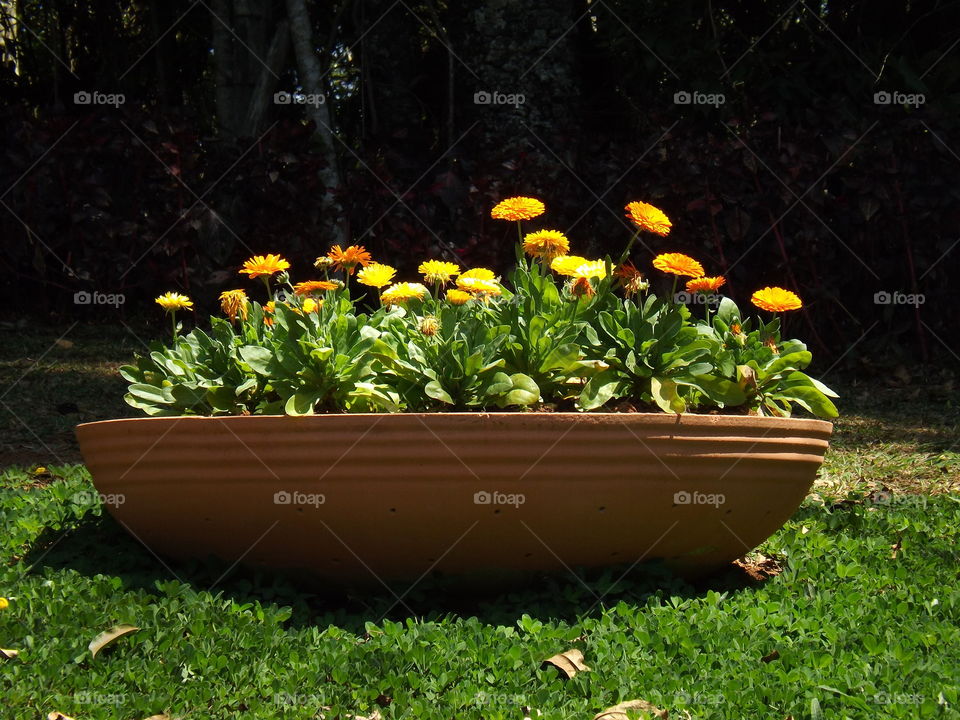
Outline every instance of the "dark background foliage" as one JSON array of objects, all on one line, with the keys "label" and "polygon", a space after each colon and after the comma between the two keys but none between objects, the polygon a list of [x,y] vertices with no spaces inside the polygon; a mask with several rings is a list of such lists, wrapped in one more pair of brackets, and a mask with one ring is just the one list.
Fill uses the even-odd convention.
[{"label": "dark background foliage", "polygon": [[[737,2],[599,0],[541,3],[350,0],[327,2],[253,0],[79,1],[0,1],[2,163],[0,167],[0,306],[4,321],[94,319],[105,322],[150,313],[154,295],[173,288],[191,294],[200,309],[214,309],[219,291],[240,285],[235,270],[250,253],[280,252],[293,261],[297,279],[309,278],[309,263],[336,241],[357,242],[410,275],[423,257],[454,257],[508,271],[516,228],[489,220],[491,205],[510,194],[537,195],[549,205],[542,225],[567,231],[580,254],[617,253],[630,234],[622,205],[637,198],[660,206],[675,222],[668,240],[644,235],[632,258],[644,270],[655,252],[686,251],[729,278],[729,292],[741,303],[760,285],[777,284],[797,290],[808,304],[789,327],[825,358],[865,371],[909,361],[955,363],[960,326],[952,284],[957,275],[960,75],[960,2],[871,3],[864,0]],[[74,292],[123,293],[123,307],[75,305]],[[273,93],[296,90],[324,95],[323,106],[276,104]],[[123,93],[121,105],[77,104],[75,92]],[[477,104],[480,92],[524,95],[524,104]],[[877,292],[922,295],[923,304],[877,304]],[[724,95],[723,104],[676,103],[681,92]],[[319,65],[312,71],[294,49],[305,33]],[[900,93],[888,104],[874,102],[878,92]],[[310,23],[298,23],[297,6],[309,12]]]}]

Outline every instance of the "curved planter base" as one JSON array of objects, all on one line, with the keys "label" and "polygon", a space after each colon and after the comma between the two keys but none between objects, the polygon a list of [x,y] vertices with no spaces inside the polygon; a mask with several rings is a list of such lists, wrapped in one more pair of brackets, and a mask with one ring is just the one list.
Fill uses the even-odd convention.
[{"label": "curved planter base", "polygon": [[826,450],[833,425],[819,420],[658,414],[468,413],[432,414],[139,418],[88,423],[76,428],[81,450],[96,486],[114,517],[154,552],[176,557],[214,556],[252,566],[301,570],[342,583],[419,577],[427,572],[528,571],[611,565],[660,558],[682,572],[700,573],[718,569],[756,546],[780,528],[806,497]]}]

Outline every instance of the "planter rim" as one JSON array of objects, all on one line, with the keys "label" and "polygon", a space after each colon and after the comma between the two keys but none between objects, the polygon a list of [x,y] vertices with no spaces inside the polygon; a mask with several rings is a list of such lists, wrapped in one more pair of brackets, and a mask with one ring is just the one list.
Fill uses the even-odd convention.
[{"label": "planter rim", "polygon": [[78,424],[76,428],[90,428],[123,423],[155,423],[213,421],[237,423],[241,422],[274,421],[328,423],[338,419],[364,419],[379,420],[407,418],[412,420],[443,419],[464,419],[468,418],[505,420],[515,422],[550,422],[567,423],[574,421],[588,425],[602,425],[619,423],[630,420],[641,420],[660,425],[685,425],[725,427],[778,427],[806,432],[832,432],[833,422],[814,418],[786,418],[766,416],[684,413],[679,414],[636,412],[617,413],[611,412],[592,413],[568,412],[531,412],[475,411],[471,412],[392,413],[334,413],[298,416],[286,415],[235,415],[211,416],[191,415],[108,419]]}]

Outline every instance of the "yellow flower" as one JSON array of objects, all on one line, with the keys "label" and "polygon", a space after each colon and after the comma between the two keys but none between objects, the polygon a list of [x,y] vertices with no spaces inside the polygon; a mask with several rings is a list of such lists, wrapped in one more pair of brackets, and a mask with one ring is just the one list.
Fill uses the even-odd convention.
[{"label": "yellow flower", "polygon": [[460,268],[456,264],[449,262],[433,260],[429,260],[421,263],[417,271],[423,275],[427,283],[436,284],[444,284],[448,282],[460,272]]},{"label": "yellow flower", "polygon": [[357,275],[357,279],[359,283],[372,287],[381,288],[389,284],[396,273],[396,269],[390,266],[383,264],[376,263],[368,265],[359,271]]},{"label": "yellow flower", "polygon": [[602,260],[595,260],[582,263],[573,270],[573,277],[578,278],[602,278],[606,277],[606,263]]},{"label": "yellow flower", "polygon": [[321,308],[323,304],[322,300],[318,301],[310,297],[308,297],[303,300],[302,305],[302,310],[306,313],[310,313],[315,311]]},{"label": "yellow flower", "polygon": [[269,254],[265,256],[255,256],[245,261],[242,268],[239,273],[248,275],[251,279],[263,276],[269,277],[276,273],[286,270],[290,267],[290,263],[277,254]]},{"label": "yellow flower", "polygon": [[227,315],[231,322],[234,322],[237,316],[240,315],[244,321],[248,316],[248,299],[246,294],[242,289],[223,291],[220,296],[221,306],[223,312]]},{"label": "yellow flower", "polygon": [[366,266],[372,263],[372,258],[369,252],[367,252],[363,246],[352,245],[343,250],[340,245],[334,245],[328,253],[327,257],[333,261],[333,267],[339,270],[343,270],[352,275],[357,265]]},{"label": "yellow flower", "polygon": [[440,324],[436,317],[424,317],[419,324],[419,331],[425,336],[430,337],[434,336],[439,332]]},{"label": "yellow flower", "polygon": [[461,273],[460,279],[467,279],[494,280],[496,276],[491,270],[484,268],[473,268]]},{"label": "yellow flower", "polygon": [[551,269],[559,274],[573,277],[576,276],[576,270],[581,266],[590,262],[587,258],[573,255],[563,255],[554,258],[550,265]]},{"label": "yellow flower", "polygon": [[709,277],[704,276],[690,280],[686,284],[686,288],[688,292],[714,292],[726,283],[726,279],[723,276]]},{"label": "yellow flower", "polygon": [[800,309],[802,306],[802,300],[793,292],[779,287],[767,287],[753,293],[751,301],[754,305],[764,310],[771,312],[780,312]]},{"label": "yellow flower", "polygon": [[657,256],[653,261],[653,267],[664,272],[682,276],[686,276],[697,278],[704,276],[705,272],[702,266],[699,262],[688,256],[680,253],[665,253]]},{"label": "yellow flower", "polygon": [[630,203],[626,206],[627,214],[626,216],[637,225],[640,229],[647,230],[662,236],[666,236],[670,231],[672,224],[666,215],[659,209],[652,205],[642,202],[636,201]]},{"label": "yellow flower", "polygon": [[335,281],[324,281],[306,281],[297,283],[294,287],[295,294],[300,295],[308,295],[313,293],[337,290],[342,284]]},{"label": "yellow flower", "polygon": [[463,305],[471,299],[471,294],[459,289],[449,289],[446,293],[446,297],[449,302],[454,305]]},{"label": "yellow flower", "polygon": [[175,292],[168,292],[156,298],[155,302],[163,307],[168,312],[180,309],[189,309],[193,307],[193,303],[187,296],[179,294]]},{"label": "yellow flower", "polygon": [[562,232],[554,230],[542,230],[530,233],[524,237],[523,247],[526,254],[549,261],[558,256],[566,255],[569,251],[569,240]]},{"label": "yellow flower", "polygon": [[498,296],[502,294],[502,290],[499,284],[496,280],[473,277],[466,277],[462,276],[456,280],[458,288],[474,295],[487,296]]},{"label": "yellow flower", "polygon": [[497,204],[491,211],[491,218],[513,221],[528,220],[538,216],[545,212],[545,207],[543,202],[534,198],[520,196],[506,199]]},{"label": "yellow flower", "polygon": [[383,305],[387,306],[404,302],[415,299],[421,300],[428,295],[429,291],[425,286],[419,283],[400,282],[392,285],[381,293],[381,300]]},{"label": "yellow flower", "polygon": [[0,597],[0,610],[9,608],[9,601],[4,597]]}]

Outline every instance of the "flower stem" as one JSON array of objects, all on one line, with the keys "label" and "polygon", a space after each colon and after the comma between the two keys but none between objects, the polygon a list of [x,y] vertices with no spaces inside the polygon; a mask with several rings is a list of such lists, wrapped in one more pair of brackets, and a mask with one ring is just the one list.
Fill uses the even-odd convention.
[{"label": "flower stem", "polygon": [[638,228],[635,232],[631,238],[622,254],[617,262],[616,267],[620,267],[624,262],[627,258],[631,249],[641,230]]}]

